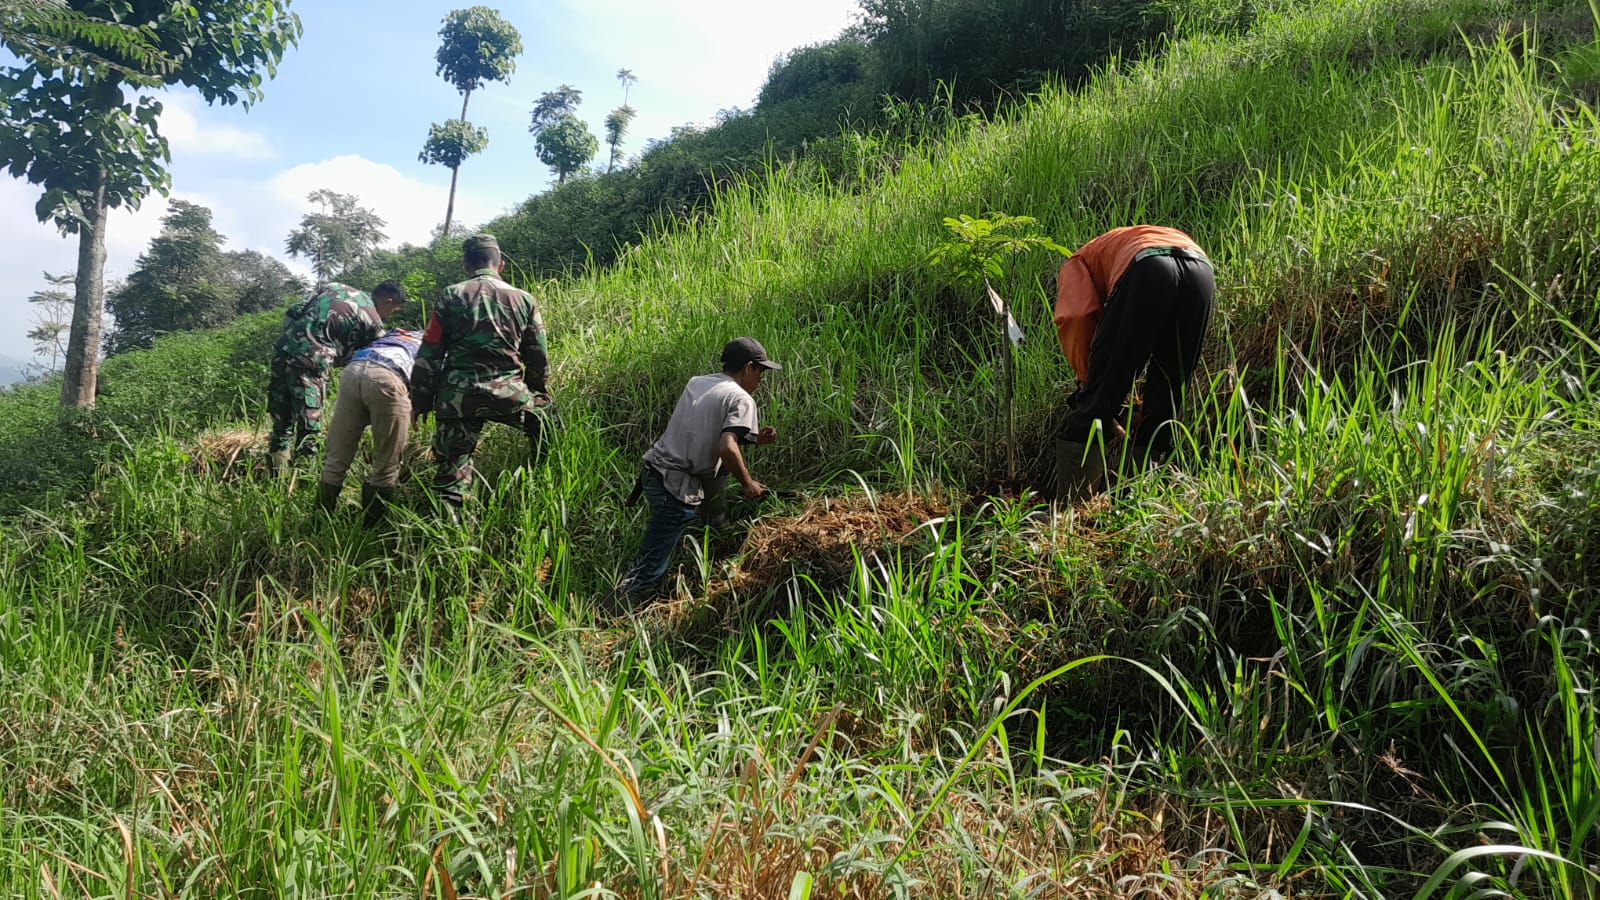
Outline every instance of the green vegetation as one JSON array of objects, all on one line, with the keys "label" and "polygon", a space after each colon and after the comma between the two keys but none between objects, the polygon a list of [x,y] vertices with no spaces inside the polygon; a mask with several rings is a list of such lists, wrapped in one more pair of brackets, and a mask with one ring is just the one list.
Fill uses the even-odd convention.
[{"label": "green vegetation", "polygon": [[286,249],[291,257],[307,257],[320,282],[330,280],[338,273],[355,269],[368,261],[387,238],[382,229],[388,224],[375,213],[361,206],[356,195],[339,193],[329,189],[320,189],[308,193],[307,202],[318,204],[319,210],[303,215],[299,226],[291,232],[286,241]]},{"label": "green vegetation", "polygon": [[[541,156],[562,182],[488,225],[514,259],[525,260],[534,275],[551,277],[608,265],[646,237],[708,213],[719,191],[742,178],[760,178],[772,167],[793,167],[801,179],[864,186],[895,166],[898,160],[961,115],[994,110],[1051,82],[1078,83],[1096,66],[1118,54],[1134,55],[1158,45],[1157,39],[1185,14],[1211,28],[1240,27],[1240,15],[1217,16],[1213,4],[1179,0],[870,0],[862,3],[863,23],[834,40],[794,49],[773,66],[751,109],[722,109],[711,125],[678,127],[667,140],[649,142],[629,165],[620,166],[616,149],[626,124],[627,101],[607,117],[607,144],[612,147],[604,172],[584,172],[595,139],[570,118],[548,127],[535,122]],[[413,247],[415,258],[426,258],[427,250]]]},{"label": "green vegetation", "polygon": [[556,90],[543,93],[535,103],[531,116],[530,131],[535,137],[538,158],[557,177],[558,185],[565,182],[569,176],[583,169],[598,151],[599,143],[583,121],[575,113],[582,100],[582,91],[562,83]]},{"label": "green vegetation", "polygon": [[149,347],[156,336],[177,332],[216,328],[236,320],[241,314],[280,309],[288,298],[305,293],[311,287],[281,263],[256,251],[222,251],[226,239],[213,228],[211,209],[181,200],[172,200],[160,234],[152,240],[125,282],[109,294],[106,306],[117,322],[106,341],[106,353],[113,354]]},{"label": "green vegetation", "polygon": [[929,263],[946,271],[958,282],[975,289],[981,287],[984,293],[983,299],[991,302],[998,317],[1001,352],[1001,394],[997,408],[1002,410],[1006,440],[1006,476],[1008,484],[1015,485],[1019,471],[1014,395],[1016,381],[1013,347],[1024,338],[1006,298],[995,292],[993,282],[1003,280],[1007,274],[1006,260],[1038,250],[1052,251],[1065,256],[1072,252],[1045,237],[1025,233],[1036,223],[1032,217],[997,215],[991,220],[963,215],[958,218],[945,218],[944,223],[953,239],[935,247],[929,255]]},{"label": "green vegetation", "polygon": [[96,411],[75,421],[58,423],[53,412],[58,403],[59,379],[0,390],[0,515],[8,519],[26,509],[51,509],[84,499],[93,491],[95,471],[108,461],[118,459],[131,445],[161,432],[181,429],[184,434],[262,413],[271,348],[283,318],[280,310],[243,316],[229,327],[211,332],[187,332],[156,338],[153,350],[124,353],[106,360]]},{"label": "green vegetation", "polygon": [[64,417],[73,418],[95,405],[104,305],[105,230],[108,210],[137,206],[153,190],[167,192],[169,144],[157,127],[162,106],[149,90],[180,86],[196,90],[207,103],[249,105],[263,97],[262,84],[300,34],[300,20],[283,3],[230,0],[200,16],[190,4],[117,0],[81,4],[68,12],[53,2],[0,5],[0,43],[17,58],[0,69],[0,153],[9,174],[45,188],[35,210],[39,218],[80,237],[74,311],[63,369],[60,401]]},{"label": "green vegetation", "polygon": [[[519,436],[495,432],[482,462],[494,482],[465,526],[404,513],[388,536],[316,518],[305,486],[249,477],[249,456],[192,426],[222,426],[259,392],[265,318],[118,357],[128,418],[113,437],[110,396],[99,407],[105,462],[87,496],[15,517],[0,551],[0,887],[15,896],[1033,896],[1593,896],[1600,887],[1595,554],[1600,533],[1600,277],[1600,126],[1583,85],[1600,22],[1585,0],[1332,0],[1299,10],[1262,11],[1247,33],[1180,39],[1159,59],[1110,68],[1076,93],[1052,88],[1000,120],[962,125],[851,190],[775,169],[767,182],[724,187],[712,214],[623,256],[613,271],[542,286],[566,428],[544,469],[518,472]],[[1061,513],[981,491],[996,475],[994,320],[926,265],[948,215],[993,210],[1028,216],[1068,247],[1127,221],[1171,222],[1193,233],[1217,263],[1224,316],[1174,465],[1124,477],[1109,497]],[[762,414],[784,437],[751,460],[765,483],[815,493],[808,504],[759,507],[736,556],[718,539],[687,555],[675,599],[628,623],[596,620],[590,602],[624,567],[641,523],[617,502],[686,377],[709,369],[728,335],[757,334],[786,368],[768,381]],[[1049,252],[1017,259],[1000,285],[1022,328],[1016,399],[1023,439],[1040,443],[1070,378],[1049,329]],[[0,459],[35,422],[37,389],[0,397]]]}]

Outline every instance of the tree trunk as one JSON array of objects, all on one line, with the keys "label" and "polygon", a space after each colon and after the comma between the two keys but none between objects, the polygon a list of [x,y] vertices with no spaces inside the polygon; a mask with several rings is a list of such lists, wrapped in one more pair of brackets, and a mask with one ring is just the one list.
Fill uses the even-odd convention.
[{"label": "tree trunk", "polygon": [[[447,211],[442,230],[440,235],[448,239],[453,218],[453,210],[459,171],[459,166],[452,169],[452,178],[447,205]],[[464,92],[460,120],[465,124],[471,91]]]},{"label": "tree trunk", "polygon": [[453,216],[454,199],[456,193],[459,167],[452,168],[452,177],[447,205],[447,210],[441,235],[448,239]]},{"label": "tree trunk", "polygon": [[93,409],[95,402],[101,341],[104,300],[105,234],[106,204],[105,172],[97,173],[95,192],[83,198],[83,221],[79,228],[79,250],[73,315],[63,373],[61,404],[63,418],[67,418],[70,410]]}]

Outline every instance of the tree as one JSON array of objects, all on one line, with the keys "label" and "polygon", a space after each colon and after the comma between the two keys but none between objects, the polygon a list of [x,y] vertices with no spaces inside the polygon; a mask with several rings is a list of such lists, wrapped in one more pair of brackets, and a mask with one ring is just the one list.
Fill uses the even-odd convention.
[{"label": "tree", "polygon": [[620,151],[620,145],[630,123],[636,115],[636,110],[631,106],[624,104],[611,112],[605,119],[606,142],[610,148],[610,152],[607,168],[608,173],[613,171]]},{"label": "tree", "polygon": [[480,5],[450,12],[439,33],[443,43],[436,53],[437,73],[453,86],[464,96],[460,116],[441,125],[435,124],[419,158],[422,163],[444,165],[452,171],[452,177],[443,232],[449,234],[460,166],[465,159],[482,151],[487,146],[487,131],[468,124],[467,113],[472,92],[490,81],[508,82],[515,69],[515,59],[523,50],[518,31],[496,11]]},{"label": "tree", "polygon": [[444,123],[431,125],[429,136],[418,159],[425,164],[442,165],[453,171],[446,214],[442,230],[447,233],[453,220],[453,207],[457,184],[458,171],[465,159],[484,150],[488,142],[487,129],[473,126],[464,119],[451,119]]},{"label": "tree", "polygon": [[623,89],[623,104],[612,111],[606,118],[604,122],[607,143],[610,148],[607,170],[608,174],[613,171],[620,151],[620,145],[629,125],[638,112],[627,103],[629,88],[638,80],[632,71],[626,68],[619,68],[615,75]]},{"label": "tree", "polygon": [[568,176],[579,170],[598,153],[599,143],[583,121],[573,114],[566,114],[557,119],[553,124],[540,131],[536,139],[537,152],[541,161],[551,168],[556,175],[558,184],[564,183]]},{"label": "tree", "polygon": [[582,92],[568,84],[562,84],[556,90],[543,93],[536,101],[532,111],[530,131],[536,134],[543,129],[555,124],[564,115],[575,114],[582,100]]},{"label": "tree", "polygon": [[53,275],[45,271],[42,276],[50,286],[29,296],[28,303],[36,305],[32,325],[26,336],[34,343],[35,356],[48,358],[50,363],[38,374],[51,375],[57,371],[66,352],[73,306],[73,293],[63,288],[73,284],[74,275]]},{"label": "tree", "polygon": [[107,341],[108,356],[149,347],[155,338],[168,333],[221,327],[243,314],[279,308],[287,298],[307,292],[310,287],[282,263],[257,251],[223,251],[226,239],[213,228],[211,210],[196,204],[175,199],[163,221],[163,231],[153,239],[125,283],[108,293],[108,306],[115,319],[115,328]]},{"label": "tree", "polygon": [[93,64],[120,70],[126,80],[158,82],[158,76],[176,67],[176,60],[157,46],[154,30],[106,20],[70,8],[65,0],[0,0],[0,41],[19,57],[44,59],[76,65]]},{"label": "tree", "polygon": [[319,280],[324,282],[341,272],[365,261],[387,239],[382,230],[386,225],[385,220],[358,204],[359,197],[322,189],[308,193],[308,201],[320,205],[322,210],[304,215],[298,228],[291,232],[286,243],[287,252],[294,257],[308,257]]},{"label": "tree", "polygon": [[212,226],[212,213],[207,207],[175,199],[163,221],[163,229],[139,258],[126,283],[108,295],[108,306],[117,324],[106,346],[109,355],[150,347],[155,337],[172,332],[220,327],[237,317],[237,291],[225,273],[225,259],[220,245],[226,240]]},{"label": "tree", "polygon": [[[80,237],[76,293],[61,395],[63,410],[93,407],[96,390],[104,297],[105,225],[109,209],[136,206],[152,190],[167,191],[169,148],[157,125],[162,104],[139,90],[157,86],[188,86],[210,103],[250,105],[262,98],[263,71],[270,78],[285,51],[299,40],[301,25],[286,3],[273,0],[223,0],[206,4],[205,16],[180,0],[70,0],[71,11],[148,36],[128,47],[102,41],[95,21],[79,22],[98,31],[57,31],[43,43],[15,27],[0,31],[0,39],[19,61],[0,69],[0,157],[8,162],[9,173],[45,188],[35,208],[41,221],[54,221],[63,232]],[[171,51],[156,59],[140,52],[141,45]]]},{"label": "tree", "polygon": [[935,0],[860,0],[863,13],[862,29],[871,47],[875,50],[881,70],[881,86],[885,92],[902,99],[925,100],[929,98],[933,79],[930,60],[937,22]]},{"label": "tree", "polygon": [[255,250],[224,252],[220,280],[230,287],[234,295],[236,315],[245,315],[283,307],[287,299],[308,293],[312,285],[293,273],[281,261]]},{"label": "tree", "polygon": [[576,110],[582,99],[582,92],[565,83],[555,90],[542,94],[535,104],[531,116],[530,132],[535,135],[537,155],[557,176],[557,184],[564,183],[567,177],[587,164],[598,153],[599,143],[583,121],[577,117]]}]

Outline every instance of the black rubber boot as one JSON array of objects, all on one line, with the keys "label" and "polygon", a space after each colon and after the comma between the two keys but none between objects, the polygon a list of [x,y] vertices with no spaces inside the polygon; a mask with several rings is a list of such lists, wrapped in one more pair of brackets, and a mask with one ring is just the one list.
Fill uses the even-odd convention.
[{"label": "black rubber boot", "polygon": [[463,513],[465,505],[465,498],[459,495],[448,495],[436,493],[433,496],[433,508],[435,513],[447,519],[454,524],[460,525],[463,520]]},{"label": "black rubber boot", "polygon": [[1056,439],[1056,501],[1063,503],[1077,503],[1097,493],[1105,472],[1105,460],[1101,446],[1097,443],[1092,444],[1085,442]]},{"label": "black rubber boot", "polygon": [[370,528],[380,526],[386,519],[389,504],[393,501],[395,489],[363,484],[361,504],[364,524]]},{"label": "black rubber boot", "polygon": [[332,484],[319,481],[316,502],[317,508],[325,514],[331,515],[335,512],[342,489],[342,484]]}]

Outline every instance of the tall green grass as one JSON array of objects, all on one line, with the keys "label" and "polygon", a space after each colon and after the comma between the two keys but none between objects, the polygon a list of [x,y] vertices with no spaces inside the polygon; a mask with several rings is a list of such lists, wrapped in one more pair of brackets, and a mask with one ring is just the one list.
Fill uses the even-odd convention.
[{"label": "tall green grass", "polygon": [[[177,428],[127,440],[83,499],[13,518],[0,554],[0,889],[20,897],[569,897],[1594,896],[1600,888],[1595,555],[1600,527],[1600,346],[1596,346],[1597,122],[1554,60],[1594,38],[1586,3],[1344,1],[1261,13],[1249,35],[1178,41],[1161,60],[1106,72],[1078,94],[1052,93],[883,166],[876,190],[848,193],[773,184],[727,192],[716,215],[632,253],[614,274],[544,289],[567,427],[542,468],[518,471],[519,436],[494,431],[484,451],[485,483],[463,525],[403,507],[383,533],[313,515],[306,487],[200,464],[205,449]],[[1135,218],[1192,231],[1219,262],[1225,309],[1173,465],[1121,479],[1106,498],[1069,510],[979,493],[1001,459],[991,427],[995,355],[985,306],[923,270],[942,215],[996,209],[1035,216],[1068,244]],[[765,482],[893,504],[892,492],[944,493],[951,511],[896,541],[857,548],[846,567],[705,597],[738,564],[710,537],[686,553],[677,600],[629,621],[598,618],[590,603],[622,569],[643,522],[617,502],[685,377],[709,369],[724,340],[754,333],[785,363],[761,401],[782,442],[751,457]],[[1030,336],[1020,357],[1019,408],[1039,442],[1070,379],[1048,334],[1049,274],[1026,268],[1007,289]],[[789,503],[745,511],[764,528],[781,528]]]}]

